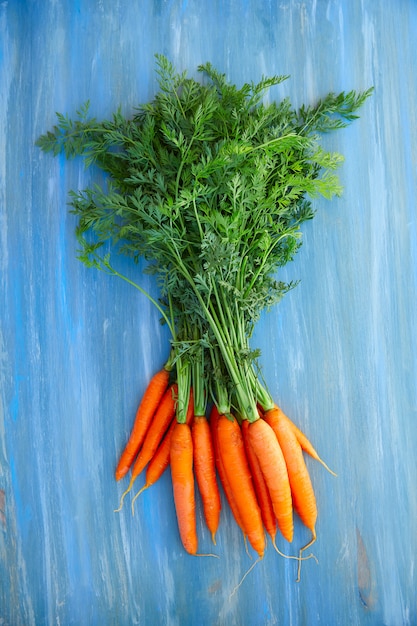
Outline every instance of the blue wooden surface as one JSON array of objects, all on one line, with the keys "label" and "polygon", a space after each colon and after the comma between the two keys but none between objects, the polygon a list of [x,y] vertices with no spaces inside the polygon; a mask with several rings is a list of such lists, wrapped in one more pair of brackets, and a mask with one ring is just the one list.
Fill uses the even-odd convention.
[{"label": "blue wooden surface", "polygon": [[[417,3],[413,0],[137,0],[17,1],[0,2],[0,622],[2,626],[62,625],[224,625],[417,625],[416,562],[417,337],[416,102],[415,42],[417,38]],[[220,558],[193,558],[184,553],[177,534],[169,473],[137,502],[136,515],[113,512],[124,486],[113,480],[114,462],[129,432],[136,405],[151,374],[162,364],[168,352],[168,337],[159,325],[157,312],[130,286],[85,268],[75,259],[74,218],[67,213],[68,191],[100,180],[100,172],[39,153],[33,141],[55,122],[54,111],[71,114],[89,97],[93,114],[107,117],[120,105],[126,114],[155,93],[154,53],[166,53],[177,67],[194,73],[198,64],[209,60],[237,84],[276,73],[292,75],[272,96],[289,95],[295,104],[309,103],[331,90],[375,88],[375,94],[352,127],[324,139],[328,147],[342,152],[347,158],[340,173],[346,191],[341,199],[316,202],[317,217],[304,227],[304,246],[282,275],[302,281],[275,310],[261,319],[252,342],[261,348],[265,379],[288,414],[308,433],[321,454],[339,474],[335,479],[317,465],[308,461],[319,502],[318,539],[314,550],[319,562],[307,561],[297,585],[294,562],[281,559],[271,547],[234,596],[231,592],[251,563],[231,515],[224,510],[216,550]],[[202,552],[213,549],[199,511],[198,527]],[[121,258],[119,267],[135,279],[141,271]],[[305,531],[297,525],[295,545],[305,540]],[[156,293],[149,278],[141,277],[142,284]]]}]

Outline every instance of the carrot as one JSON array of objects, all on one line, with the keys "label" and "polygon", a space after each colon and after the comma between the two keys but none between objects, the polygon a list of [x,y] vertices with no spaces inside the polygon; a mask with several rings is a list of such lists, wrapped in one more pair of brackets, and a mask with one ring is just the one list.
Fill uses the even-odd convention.
[{"label": "carrot", "polygon": [[322,464],[325,469],[333,475],[336,476],[336,475],[319,456],[317,452],[307,437],[277,405],[274,406],[280,413],[281,419],[287,421],[294,433],[299,443],[302,448],[306,453],[321,464]]},{"label": "carrot", "polygon": [[168,386],[170,373],[166,368],[161,368],[152,378],[148,385],[137,410],[131,434],[118,462],[115,472],[115,478],[118,481],[126,475],[130,468],[142,444],[154,414]]},{"label": "carrot", "polygon": [[130,482],[127,488],[121,497],[120,505],[118,511],[121,509],[125,497],[131,490],[136,479],[140,474],[154,455],[175,414],[177,391],[177,384],[175,383],[168,387],[164,394],[147,432],[141,449],[133,467]]},{"label": "carrot", "polygon": [[305,463],[301,447],[293,430],[287,420],[283,419],[282,412],[275,408],[268,411],[264,414],[264,420],[271,427],[275,434],[283,453],[287,469],[295,509],[303,522],[311,531],[314,538],[316,537],[315,527],[317,516],[317,506],[314,492],[308,470]]},{"label": "carrot", "polygon": [[251,545],[261,558],[263,558],[265,547],[265,537],[260,508],[256,496],[245,452],[242,433],[239,425],[235,418],[230,419],[224,415],[220,415],[217,425],[219,452],[224,468],[226,477],[235,501],[242,523],[244,531]]},{"label": "carrot", "polygon": [[246,418],[242,423],[242,431],[246,454],[248,461],[257,497],[261,512],[262,519],[266,530],[270,536],[274,547],[277,548],[275,543],[277,528],[277,522],[272,503],[271,497],[250,439],[249,430],[249,423]]},{"label": "carrot", "polygon": [[[137,497],[145,490],[157,482],[161,477],[169,465],[170,453],[171,436],[176,423],[176,419],[173,419],[169,427],[150,462],[149,462],[146,473],[145,485],[141,488],[132,500],[132,513],[134,510],[134,503]],[[190,398],[186,416],[186,423],[190,425],[193,419],[194,413],[193,393],[191,388],[190,393]]]},{"label": "carrot", "polygon": [[168,429],[155,454],[148,464],[146,475],[146,481],[140,492],[156,483],[163,474],[169,465],[170,445],[170,441],[176,422],[174,418]]},{"label": "carrot", "polygon": [[198,544],[196,525],[195,499],[193,465],[193,446],[190,426],[188,424],[176,422],[171,435],[170,456],[170,461],[173,489],[174,500],[180,536],[185,549],[189,554],[196,555]]},{"label": "carrot", "polygon": [[242,522],[235,500],[225,473],[224,466],[219,452],[218,435],[217,426],[220,415],[216,405],[213,405],[210,415],[210,428],[212,436],[213,447],[214,451],[215,463],[223,489],[227,501],[237,524],[245,536],[245,532],[243,528]]},{"label": "carrot", "polygon": [[207,527],[211,533],[212,539],[214,544],[216,543],[215,538],[219,523],[221,507],[220,493],[217,482],[213,443],[209,424],[207,418],[203,416],[194,416],[192,427],[192,431],[194,462],[195,474],[200,494],[202,499],[205,519]]},{"label": "carrot", "polygon": [[166,391],[160,403],[149,428],[138,456],[133,467],[131,480],[134,481],[140,474],[152,458],[156,451],[175,414],[177,391],[177,384],[173,383]]},{"label": "carrot", "polygon": [[278,442],[274,432],[267,422],[261,419],[258,419],[249,425],[249,429],[250,441],[259,464],[271,497],[273,507],[281,533],[290,543],[293,538],[293,517],[291,492],[289,479],[283,453]]}]

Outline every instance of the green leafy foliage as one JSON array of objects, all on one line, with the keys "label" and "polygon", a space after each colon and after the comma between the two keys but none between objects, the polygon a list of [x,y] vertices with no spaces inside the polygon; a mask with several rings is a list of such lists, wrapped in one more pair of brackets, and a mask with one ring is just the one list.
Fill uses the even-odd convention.
[{"label": "green leafy foliage", "polygon": [[102,244],[107,241],[119,252],[129,254],[136,260],[143,256],[149,263],[148,271],[156,275],[161,295],[157,306],[170,329],[177,360],[197,358],[200,373],[203,360],[208,393],[221,394],[220,383],[228,390],[230,401],[241,414],[255,418],[257,387],[250,372],[256,365],[257,352],[249,348],[249,339],[261,312],[277,303],[294,284],[286,284],[276,278],[277,270],[293,259],[301,244],[301,224],[314,216],[312,200],[320,195],[328,199],[342,191],[335,171],[343,161],[341,155],[327,152],[319,145],[319,134],[343,128],[353,120],[372,91],[329,94],[314,105],[293,109],[288,99],[265,105],[263,98],[268,89],[286,80],[287,76],[263,77],[259,83],[236,87],[208,63],[199,67],[201,82],[179,74],[163,55],[156,57],[159,89],[152,102],[140,106],[129,120],[118,110],[111,119],[100,122],[89,116],[89,102],[79,109],[75,120],[57,113],[57,125],[36,142],[40,148],[55,155],[63,151],[68,159],[82,155],[87,166],[95,164],[109,175],[106,186],[70,192],[72,211],[78,217],[77,236],[81,247],[79,258],[86,264],[117,275],[108,255],[102,255]]}]

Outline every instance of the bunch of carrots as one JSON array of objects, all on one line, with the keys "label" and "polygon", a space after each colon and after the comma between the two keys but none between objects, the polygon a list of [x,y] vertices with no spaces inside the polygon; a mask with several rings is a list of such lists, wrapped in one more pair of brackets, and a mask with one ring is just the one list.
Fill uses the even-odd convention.
[{"label": "bunch of carrots", "polygon": [[[301,561],[303,551],[316,540],[317,504],[303,452],[322,462],[310,441],[276,405],[260,376],[259,353],[251,347],[252,332],[262,312],[271,308],[295,285],[276,279],[280,268],[293,259],[301,244],[300,224],[313,217],[312,198],[339,195],[342,189],[334,172],[342,161],[341,155],[323,150],[318,135],[348,126],[372,90],[327,95],[312,106],[292,108],[288,99],[265,104],[264,93],[289,77],[275,76],[237,88],[208,63],[198,68],[204,79],[200,82],[176,71],[163,55],[156,56],[160,89],[153,100],[139,108],[132,119],[126,119],[119,109],[110,120],[100,122],[88,115],[88,103],[78,111],[76,121],[58,113],[58,124],[36,142],[43,150],[72,157],[82,155],[87,165],[96,165],[108,175],[105,189],[97,185],[71,194],[72,211],[78,218],[76,234],[80,246],[79,259],[87,265],[128,281],[154,304],[170,333],[171,353],[165,367],[152,378],[138,410],[131,434],[117,466],[115,479],[120,480],[131,470],[129,485],[122,495],[122,502],[139,475],[146,469],[145,489],[154,484],[170,465],[180,535],[186,551],[195,555],[198,549],[196,526],[194,478],[201,494],[207,526],[215,542],[220,516],[220,482],[238,527],[261,559],[265,552],[265,529],[274,544],[278,530],[289,543],[293,538],[294,510],[311,533],[311,539],[295,558]],[[146,271],[155,276],[161,297],[155,299],[137,283],[117,270],[108,250],[109,241],[113,250],[146,261]]]},{"label": "bunch of carrots", "polygon": [[185,550],[195,556],[198,550],[196,514],[196,484],[201,497],[205,521],[214,543],[220,520],[221,508],[220,483],[236,523],[259,557],[263,558],[266,546],[265,530],[277,552],[276,537],[278,529],[288,542],[292,542],[294,526],[293,510],[311,532],[311,540],[299,552],[299,561],[304,550],[312,545],[316,538],[317,504],[309,473],[303,455],[303,450],[333,474],[304,434],[276,405],[265,410],[259,405],[257,418],[253,421],[220,412],[214,403],[207,415],[195,412],[192,387],[184,421],[178,421],[176,412],[178,387],[172,380],[172,366],[169,362],[152,377],[139,405],[129,439],[119,459],[115,473],[116,480],[121,480],[131,470],[130,482],[122,497],[120,508],[127,493],[131,490],[136,479],[146,469],[145,485],[137,492],[132,502],[146,489],[155,484],[170,465],[174,499],[180,536]]}]

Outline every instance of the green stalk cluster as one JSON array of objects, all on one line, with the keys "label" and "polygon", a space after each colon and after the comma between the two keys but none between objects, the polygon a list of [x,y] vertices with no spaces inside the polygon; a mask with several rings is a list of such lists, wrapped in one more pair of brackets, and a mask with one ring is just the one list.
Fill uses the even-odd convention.
[{"label": "green stalk cluster", "polygon": [[259,353],[251,348],[250,339],[261,312],[277,303],[294,284],[277,280],[277,271],[293,258],[301,243],[301,223],[313,217],[312,199],[319,195],[329,198],[342,192],[335,172],[343,157],[324,150],[319,144],[319,133],[340,129],[353,120],[371,91],[329,94],[313,106],[294,109],[288,99],[265,105],[265,93],[288,77],[276,76],[237,88],[208,63],[199,67],[200,81],[178,73],[164,56],[157,55],[157,70],[160,88],[153,101],[138,108],[130,120],[117,111],[111,120],[100,122],[89,116],[88,103],[79,110],[75,121],[58,113],[58,124],[36,142],[45,151],[64,152],[68,158],[82,154],[87,165],[95,164],[108,174],[106,185],[71,192],[72,211],[78,216],[77,235],[80,246],[79,258],[87,265],[120,276],[102,245],[109,240],[116,252],[129,254],[136,260],[143,257],[148,262],[146,271],[156,275],[161,299],[152,300],[170,331],[179,388],[179,418],[182,422],[191,384],[197,412],[204,412],[208,401],[214,400],[222,413],[232,412],[251,421],[257,418],[257,403],[268,409],[274,401],[257,374]]}]

